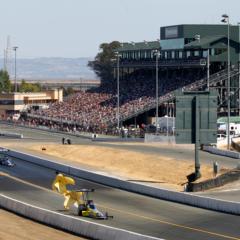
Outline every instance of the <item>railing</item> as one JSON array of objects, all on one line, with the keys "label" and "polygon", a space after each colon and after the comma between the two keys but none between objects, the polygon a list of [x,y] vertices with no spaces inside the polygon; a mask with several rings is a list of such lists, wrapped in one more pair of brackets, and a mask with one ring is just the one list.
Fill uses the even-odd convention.
[{"label": "railing", "polygon": [[[159,59],[158,64],[159,67],[164,66],[197,66],[199,67],[206,66],[206,59],[204,58],[200,58],[198,59],[188,59],[182,60],[184,59],[178,60],[167,60]],[[143,61],[136,60],[125,60],[127,61],[122,60],[119,65],[120,67],[129,66],[134,67],[132,66],[139,67],[137,66],[151,67],[155,67],[156,63],[156,61],[151,59],[152,60],[141,60]],[[116,66],[118,65],[114,64],[115,67],[118,67]]]}]

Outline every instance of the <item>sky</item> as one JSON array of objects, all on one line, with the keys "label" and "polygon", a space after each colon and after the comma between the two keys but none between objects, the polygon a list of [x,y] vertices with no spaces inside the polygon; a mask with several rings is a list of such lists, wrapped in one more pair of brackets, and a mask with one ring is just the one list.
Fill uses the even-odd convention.
[{"label": "sky", "polygon": [[160,27],[164,26],[182,24],[216,24],[220,23],[221,15],[225,13],[229,15],[231,24],[237,24],[240,20],[240,0],[147,0],[0,0],[1,11],[0,18],[0,58],[3,57],[3,52],[7,45],[7,36],[10,36],[10,40],[11,46],[18,46],[17,54],[19,58],[50,57],[70,57],[74,58],[83,57],[94,57],[99,50],[99,45],[104,42],[109,42],[116,40],[122,42],[141,41],[145,40],[149,41],[153,41],[159,38]]}]

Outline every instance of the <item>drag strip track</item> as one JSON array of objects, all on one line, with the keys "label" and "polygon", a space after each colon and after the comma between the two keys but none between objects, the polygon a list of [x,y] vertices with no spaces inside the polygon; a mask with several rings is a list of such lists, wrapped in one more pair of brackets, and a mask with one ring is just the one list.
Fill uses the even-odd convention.
[{"label": "drag strip track", "polygon": [[[108,187],[80,179],[75,178],[77,183],[75,188],[92,188],[96,189],[92,196],[99,208],[104,211],[107,211],[115,217],[106,221],[100,221],[100,223],[106,225],[131,231],[146,235],[167,239],[182,239],[186,240],[199,239],[240,239],[239,220],[239,216],[237,216],[210,211],[147,197]],[[50,190],[51,184],[55,176],[55,172],[47,168],[42,167],[16,159],[17,166],[13,168],[8,168],[0,167],[0,171],[4,171],[11,176],[0,176],[0,193],[30,204],[65,214],[70,214],[76,216],[76,210],[73,208],[70,213],[63,211],[63,197]],[[87,219],[99,223],[99,220]]]}]

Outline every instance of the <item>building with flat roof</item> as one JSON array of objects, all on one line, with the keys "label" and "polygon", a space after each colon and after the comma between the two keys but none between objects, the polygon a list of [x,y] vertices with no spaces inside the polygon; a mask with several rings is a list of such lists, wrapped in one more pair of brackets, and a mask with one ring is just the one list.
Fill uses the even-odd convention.
[{"label": "building with flat roof", "polygon": [[31,93],[33,92],[25,93],[16,92],[12,93],[1,93],[0,96],[0,112],[1,118],[5,119],[5,118],[13,116],[14,114],[18,114],[22,112],[26,111],[32,108],[36,109],[41,108],[47,108],[49,104],[56,102],[62,102],[63,100],[63,93],[62,89],[54,89],[56,90],[51,90],[43,92]]}]

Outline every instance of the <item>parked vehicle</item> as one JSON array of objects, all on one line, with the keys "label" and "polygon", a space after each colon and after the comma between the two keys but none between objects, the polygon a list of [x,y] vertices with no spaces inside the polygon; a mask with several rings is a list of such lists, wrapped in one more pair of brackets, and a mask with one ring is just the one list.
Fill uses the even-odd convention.
[{"label": "parked vehicle", "polygon": [[[230,123],[230,135],[237,136],[235,135],[240,135],[240,124],[238,123]],[[221,134],[227,134],[226,132],[227,128],[227,124],[225,123],[218,123],[218,133]]]},{"label": "parked vehicle", "polygon": [[224,134],[217,134],[217,140],[221,140],[226,139],[227,136]]}]

